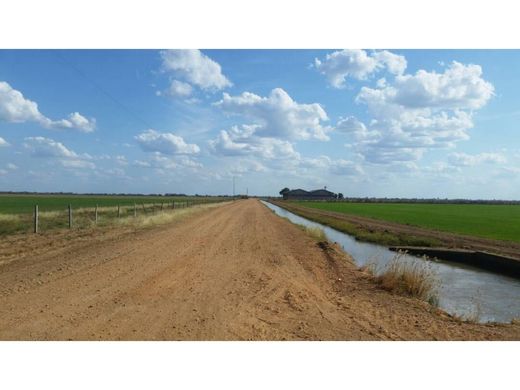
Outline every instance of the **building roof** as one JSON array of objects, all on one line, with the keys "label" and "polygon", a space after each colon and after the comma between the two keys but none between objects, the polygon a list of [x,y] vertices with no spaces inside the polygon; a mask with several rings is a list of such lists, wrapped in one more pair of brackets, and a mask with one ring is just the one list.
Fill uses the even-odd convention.
[{"label": "building roof", "polygon": [[310,191],[309,193],[313,195],[326,196],[333,196],[334,194],[333,192],[323,189],[318,189],[316,190]]},{"label": "building roof", "polygon": [[309,192],[302,189],[296,189],[288,192],[285,194],[296,195],[305,195],[309,194]]}]

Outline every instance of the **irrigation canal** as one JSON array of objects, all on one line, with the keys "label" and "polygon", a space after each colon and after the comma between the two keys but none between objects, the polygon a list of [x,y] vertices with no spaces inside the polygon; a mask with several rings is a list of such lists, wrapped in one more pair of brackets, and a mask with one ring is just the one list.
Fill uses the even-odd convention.
[{"label": "irrigation canal", "polygon": [[[432,260],[410,255],[403,255],[402,260],[407,261],[419,260],[428,262],[438,278],[440,283],[438,294],[440,307],[449,313],[469,317],[478,316],[479,322],[509,322],[514,318],[520,318],[520,280],[506,276],[489,272],[463,264],[440,260]],[[395,257],[396,253],[391,251],[385,246],[357,241],[352,236],[294,214],[269,202],[261,201],[278,215],[286,218],[294,223],[306,226],[322,228],[328,240],[338,243],[347,253],[351,255],[358,266],[375,263],[376,269],[382,270],[388,262]]]}]

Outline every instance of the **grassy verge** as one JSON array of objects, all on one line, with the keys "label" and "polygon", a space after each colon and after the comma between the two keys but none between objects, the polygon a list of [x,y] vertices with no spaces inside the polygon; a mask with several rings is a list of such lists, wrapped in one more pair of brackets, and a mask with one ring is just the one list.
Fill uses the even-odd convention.
[{"label": "grassy verge", "polygon": [[291,204],[276,202],[275,204],[292,212],[303,217],[333,228],[350,235],[361,241],[376,243],[387,246],[416,246],[433,247],[441,245],[440,241],[433,238],[423,237],[406,234],[399,234],[388,231],[381,231],[371,230],[362,226],[353,224],[341,219],[322,215],[310,209],[304,209],[300,207],[293,207]]}]

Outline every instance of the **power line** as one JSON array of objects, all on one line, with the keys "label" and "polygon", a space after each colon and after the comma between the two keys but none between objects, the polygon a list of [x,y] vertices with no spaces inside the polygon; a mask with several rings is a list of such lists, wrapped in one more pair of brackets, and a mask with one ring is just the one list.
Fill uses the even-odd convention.
[{"label": "power line", "polygon": [[154,128],[149,123],[137,114],[131,109],[126,106],[122,103],[110,93],[106,90],[97,82],[89,76],[83,71],[70,61],[63,56],[59,51],[55,50],[51,50],[51,54],[55,57],[59,59],[63,64],[69,67],[82,77],[93,85],[97,90],[103,94],[113,102],[121,109],[148,128]]}]

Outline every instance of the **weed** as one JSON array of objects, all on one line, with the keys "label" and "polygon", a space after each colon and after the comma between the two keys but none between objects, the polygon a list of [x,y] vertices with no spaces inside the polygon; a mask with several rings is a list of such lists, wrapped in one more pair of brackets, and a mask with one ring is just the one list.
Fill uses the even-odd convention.
[{"label": "weed", "polygon": [[404,253],[400,252],[387,264],[385,269],[376,277],[376,281],[386,290],[403,294],[421,299],[435,306],[438,304],[438,299],[437,294],[439,283],[436,275],[432,269],[430,263],[420,260],[403,260]]}]

